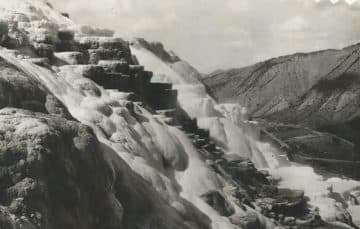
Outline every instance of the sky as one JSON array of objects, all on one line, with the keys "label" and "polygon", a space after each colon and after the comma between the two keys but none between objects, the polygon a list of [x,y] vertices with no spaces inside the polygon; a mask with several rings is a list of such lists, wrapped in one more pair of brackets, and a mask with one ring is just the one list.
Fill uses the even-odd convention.
[{"label": "sky", "polygon": [[49,0],[58,10],[69,13],[71,18],[77,23],[115,30],[118,36],[128,39],[135,37],[142,37],[150,41],[161,41],[167,49],[172,50],[203,73],[207,73],[219,69],[225,69],[246,66],[273,57],[300,52],[305,52],[331,48],[341,48],[348,45],[360,42],[360,0]]}]

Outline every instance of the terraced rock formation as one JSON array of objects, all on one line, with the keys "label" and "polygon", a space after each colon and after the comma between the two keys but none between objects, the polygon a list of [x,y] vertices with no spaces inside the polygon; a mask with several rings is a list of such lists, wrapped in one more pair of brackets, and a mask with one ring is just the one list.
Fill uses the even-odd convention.
[{"label": "terraced rock formation", "polygon": [[[228,137],[223,145],[210,130],[200,126],[201,122],[185,109],[179,99],[181,89],[175,90],[174,85],[168,82],[152,82],[153,73],[145,69],[133,54],[128,42],[112,36],[113,32],[74,24],[66,13],[59,14],[46,2],[39,0],[0,0],[4,7],[0,9],[0,109],[0,227],[5,229],[32,228],[58,229],[67,228],[106,228],[207,229],[230,229],[245,228],[270,229],[278,227],[291,228],[328,228],[341,229],[354,225],[345,207],[337,209],[335,218],[328,222],[321,218],[314,206],[310,206],[303,191],[277,187],[278,180],[266,171],[258,170],[248,158],[239,156],[242,152],[229,155],[227,143],[234,140]],[[196,97],[205,108],[201,114],[209,113],[219,115],[210,117],[231,124],[238,133],[243,133],[218,110],[211,106],[213,102],[206,93],[195,69],[179,58],[164,51],[163,45],[141,41],[173,69],[181,73],[175,80],[186,82],[188,87],[198,89]],[[352,189],[346,197],[332,191],[333,196],[340,196],[339,200],[344,202],[350,199],[356,204],[358,196]],[[251,148],[250,144],[251,138],[245,138],[243,149]],[[235,135],[236,142],[246,135]]]}]

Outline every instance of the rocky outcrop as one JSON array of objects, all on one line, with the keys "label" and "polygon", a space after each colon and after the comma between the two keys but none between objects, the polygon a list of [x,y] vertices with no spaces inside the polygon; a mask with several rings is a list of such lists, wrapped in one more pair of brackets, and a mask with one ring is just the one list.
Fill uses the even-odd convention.
[{"label": "rocky outcrop", "polygon": [[206,203],[211,206],[223,216],[230,216],[235,213],[234,207],[228,202],[222,194],[215,190],[214,191],[210,191],[202,195],[201,198],[203,198]]},{"label": "rocky outcrop", "polygon": [[[184,220],[173,208],[169,207],[161,197],[137,175],[112,151],[99,143],[90,128],[75,121],[70,121],[57,116],[35,113],[23,110],[7,108],[0,111],[1,138],[0,143],[1,185],[0,189],[1,197],[0,202],[2,206],[0,211],[2,228],[20,228],[25,225],[30,228],[141,228],[137,225],[150,224],[156,228],[190,228]],[[202,218],[205,226],[206,219]],[[164,213],[167,217],[163,218]]]},{"label": "rocky outcrop", "polygon": [[[129,167],[114,150],[100,143],[90,128],[74,120],[65,107],[38,79],[1,59],[0,66],[0,108],[4,108],[0,113],[0,161],[1,165],[0,210],[0,226],[6,229],[23,228],[141,228],[146,225],[151,228],[210,228],[210,219],[190,203],[179,197],[170,204],[157,190]],[[81,37],[76,37],[74,31],[61,28],[58,23],[46,20],[31,19],[22,14],[24,22],[18,27],[18,18],[11,18],[1,25],[1,45],[14,50],[5,52],[12,52],[20,59],[26,59],[33,63],[57,72],[65,66],[76,69],[78,74],[94,80],[102,79],[100,85],[122,91],[132,91],[136,97],[159,107],[176,102],[176,91],[171,90],[171,85],[150,84],[151,72],[145,71],[143,67],[132,65],[132,58],[128,43],[119,38],[108,37],[109,31],[83,27],[77,33]],[[128,80],[126,85],[120,80],[123,76]],[[158,94],[154,95],[150,93],[156,87]],[[30,10],[40,11],[35,4]],[[129,110],[133,109],[133,104],[129,103]],[[101,92],[97,89],[96,96],[100,96]],[[87,65],[90,61],[94,65]]]},{"label": "rocky outcrop", "polygon": [[[183,199],[173,189],[172,198],[162,196],[157,188],[140,176],[141,171],[135,172],[112,148],[99,142],[90,128],[74,120],[59,100],[31,73],[21,70],[1,59],[1,86],[0,115],[1,134],[0,143],[0,156],[4,161],[1,170],[2,180],[0,204],[0,225],[6,229],[21,228],[143,228],[210,228],[211,220],[192,204]],[[75,74],[91,79],[107,89],[131,93],[133,100],[142,101],[148,104],[149,109],[155,108],[160,109],[175,107],[177,94],[170,84],[150,84],[152,73],[144,70],[142,66],[134,65],[128,43],[120,38],[108,37],[109,32],[88,27],[75,28],[76,32],[66,29],[59,23],[50,20],[32,19],[26,14],[22,17],[24,21],[19,27],[17,18],[10,18],[3,25],[1,45],[13,50],[0,51],[13,53],[19,59],[24,59],[58,73],[57,77],[67,77],[60,74],[64,70],[75,71]],[[92,87],[87,90],[97,97],[101,96],[101,90],[92,82],[85,85],[80,83],[77,87]],[[43,8],[50,10],[40,2],[35,2],[30,11],[42,12]],[[169,163],[179,156],[164,151],[164,163]],[[159,180],[166,177],[159,172],[151,171],[149,178]],[[134,114],[134,104],[128,101],[125,107]],[[173,166],[182,171],[187,166],[186,159],[183,164]],[[163,187],[160,181],[160,189],[170,189],[173,187]],[[166,176],[167,185],[174,185]],[[135,123],[136,117],[127,117]],[[143,166],[153,169],[144,162]],[[77,88],[81,94],[83,88]],[[25,6],[30,2],[24,1]],[[20,109],[3,107],[15,107]]]},{"label": "rocky outcrop", "polygon": [[162,43],[158,42],[149,42],[142,38],[138,38],[133,41],[136,45],[139,45],[147,49],[156,55],[162,60],[165,62],[172,63],[174,63],[180,61],[180,58],[174,53],[170,51],[165,50],[165,49]]},{"label": "rocky outcrop", "polygon": [[147,50],[156,56],[160,59],[183,78],[185,82],[199,83],[202,76],[193,66],[184,60],[180,59],[173,51],[166,50],[163,44],[159,42],[149,42],[142,38],[137,38],[130,42],[130,45],[135,46],[141,47]]},{"label": "rocky outcrop", "polygon": [[254,212],[249,212],[245,215],[240,215],[236,214],[230,217],[230,221],[234,224],[240,226],[241,228],[248,229],[254,229],[261,228],[261,224],[258,215]]},{"label": "rocky outcrop", "polygon": [[100,150],[96,138],[89,128],[74,121],[69,121],[59,117],[15,109],[2,109],[0,113],[1,139],[0,149],[1,177],[1,211],[3,222],[9,222],[19,228],[23,225],[29,225],[28,228],[96,228],[105,226],[107,228],[117,228],[123,217],[123,208],[111,191],[115,179]]},{"label": "rocky outcrop", "polygon": [[0,108],[9,107],[13,107],[31,110],[32,111],[54,114],[58,114],[59,115],[67,118],[71,118],[71,116],[66,109],[63,104],[48,91],[45,87],[35,80],[30,78],[23,72],[10,64],[6,62],[2,59],[0,59]]}]

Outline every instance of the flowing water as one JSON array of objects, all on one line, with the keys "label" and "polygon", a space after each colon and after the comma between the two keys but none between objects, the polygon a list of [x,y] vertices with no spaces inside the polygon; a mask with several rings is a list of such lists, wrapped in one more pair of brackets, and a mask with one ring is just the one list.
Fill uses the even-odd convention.
[{"label": "flowing water", "polygon": [[[135,105],[136,119],[126,107],[127,102],[125,93],[104,89],[79,74],[79,69],[83,66],[64,66],[55,73],[33,64],[28,61],[16,58],[13,54],[2,48],[0,56],[46,86],[51,92],[65,104],[69,111],[76,119],[93,128],[95,133],[100,141],[110,147],[137,173],[150,183],[170,205],[178,204],[178,198],[183,197],[192,203],[212,219],[212,225],[214,229],[231,229],[235,227],[226,218],[221,216],[202,200],[198,195],[211,190],[220,190],[226,186],[226,182],[220,179],[200,158],[197,151],[184,133],[173,127],[166,125],[140,106]],[[167,169],[163,165],[163,158],[173,167]]]}]

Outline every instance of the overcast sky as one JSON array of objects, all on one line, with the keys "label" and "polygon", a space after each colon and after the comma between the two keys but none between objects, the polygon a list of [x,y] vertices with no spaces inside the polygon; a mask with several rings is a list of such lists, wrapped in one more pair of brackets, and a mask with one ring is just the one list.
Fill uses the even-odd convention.
[{"label": "overcast sky", "polygon": [[74,21],[81,24],[88,24],[115,30],[118,35],[126,38],[141,37],[151,41],[161,41],[167,48],[176,52],[181,58],[186,60],[203,72],[208,72],[221,68],[239,67],[251,64],[261,60],[281,55],[330,48],[340,48],[347,45],[360,42],[360,0],[50,0],[57,9],[68,12]]}]

